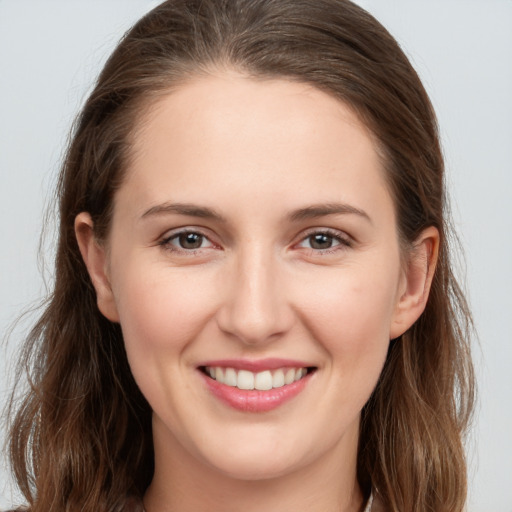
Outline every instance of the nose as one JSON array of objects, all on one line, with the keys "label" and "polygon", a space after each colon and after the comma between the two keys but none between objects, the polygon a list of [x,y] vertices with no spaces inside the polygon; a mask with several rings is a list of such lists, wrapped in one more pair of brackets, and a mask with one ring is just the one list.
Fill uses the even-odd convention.
[{"label": "nose", "polygon": [[242,342],[248,345],[264,344],[283,336],[292,327],[294,316],[293,309],[287,297],[284,272],[276,258],[262,250],[251,250],[237,257],[228,271],[227,283],[224,288],[225,293],[223,302],[217,313],[217,322],[219,327],[223,332],[235,337]]}]

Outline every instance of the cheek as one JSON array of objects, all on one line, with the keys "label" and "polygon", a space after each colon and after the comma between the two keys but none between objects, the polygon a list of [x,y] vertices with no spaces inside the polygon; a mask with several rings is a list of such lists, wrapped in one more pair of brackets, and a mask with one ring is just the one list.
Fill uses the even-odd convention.
[{"label": "cheek", "polygon": [[[304,307],[302,311],[303,320],[317,345],[325,354],[323,372],[326,384],[323,395],[318,399],[318,410],[328,411],[330,425],[338,425],[338,433],[346,430],[350,425],[358,420],[360,413],[375,388],[385,363],[389,346],[389,332],[394,308],[399,271],[393,277],[384,264],[373,272],[369,271],[370,266],[353,266],[323,275],[317,273],[316,279],[308,281],[304,275],[301,297]],[[313,293],[306,293],[307,289],[316,291]]]},{"label": "cheek", "polygon": [[181,351],[197,334],[212,315],[215,308],[215,295],[201,273],[167,268],[162,269],[160,264],[152,266],[133,265],[133,269],[124,271],[125,278],[116,289],[116,299],[122,329],[128,352],[140,352],[141,357],[156,353]]},{"label": "cheek", "polygon": [[[388,269],[381,267],[372,272],[362,269],[341,270],[337,276],[326,277],[323,286],[318,286],[322,280],[316,279],[316,293],[307,295],[303,293],[304,304],[309,304],[304,309],[307,323],[315,338],[332,357],[334,364],[341,365],[352,372],[354,368],[364,367],[366,362],[372,367],[381,368],[386,356],[389,343],[389,334],[396,302],[396,294],[398,279],[398,271],[394,273]],[[311,285],[304,288],[312,289]]]},{"label": "cheek", "polygon": [[134,379],[153,409],[158,411],[179,410],[179,395],[172,392],[177,381],[183,391],[190,370],[187,365],[187,351],[211,317],[215,308],[215,296],[211,287],[206,285],[204,278],[191,272],[178,272],[155,265],[135,265],[130,269],[124,269],[123,280],[118,282],[115,292],[121,327],[128,359]]}]

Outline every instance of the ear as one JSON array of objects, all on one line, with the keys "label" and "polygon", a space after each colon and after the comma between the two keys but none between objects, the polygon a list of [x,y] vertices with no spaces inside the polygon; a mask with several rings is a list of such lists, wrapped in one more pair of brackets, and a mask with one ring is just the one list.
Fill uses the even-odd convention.
[{"label": "ear", "polygon": [[93,228],[94,224],[88,212],[81,212],[75,219],[75,233],[81,254],[96,292],[98,308],[105,317],[113,322],[119,322],[119,317],[107,270],[108,266],[106,251],[105,247],[98,242],[94,235]]},{"label": "ear", "polygon": [[439,233],[436,227],[429,227],[424,230],[414,243],[405,269],[402,278],[398,301],[396,305],[390,330],[390,340],[398,337],[411,327],[424,311],[428,298],[437,262],[439,247]]}]

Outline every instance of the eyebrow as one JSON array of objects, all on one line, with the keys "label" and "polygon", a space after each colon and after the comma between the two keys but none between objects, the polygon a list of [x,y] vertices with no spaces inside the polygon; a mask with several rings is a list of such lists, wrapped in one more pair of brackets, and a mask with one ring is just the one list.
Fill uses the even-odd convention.
[{"label": "eyebrow", "polygon": [[184,203],[162,203],[164,204],[157,205],[150,208],[142,214],[141,219],[149,217],[167,214],[176,214],[202,218],[210,219],[225,223],[226,223],[224,217],[211,208],[199,206],[194,204]]},{"label": "eyebrow", "polygon": [[[289,221],[296,222],[332,215],[341,214],[350,214],[359,216],[365,219],[372,225],[372,222],[369,216],[365,211],[348,204],[340,203],[322,203],[295,210],[287,216]],[[150,208],[142,214],[141,219],[156,216],[170,214],[176,214],[208,219],[215,220],[222,223],[227,223],[226,219],[220,214],[213,209],[189,203],[164,203]]]},{"label": "eyebrow", "polygon": [[360,216],[372,224],[372,221],[370,217],[365,211],[348,204],[340,203],[330,203],[326,204],[319,204],[296,210],[289,215],[289,220],[296,222],[326,216],[340,214],[350,214]]}]

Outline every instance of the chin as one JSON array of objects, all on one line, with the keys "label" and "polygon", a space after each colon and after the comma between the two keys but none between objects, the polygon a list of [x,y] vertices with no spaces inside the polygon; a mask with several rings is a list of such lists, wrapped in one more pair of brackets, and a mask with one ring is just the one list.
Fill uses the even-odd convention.
[{"label": "chin", "polygon": [[218,472],[225,476],[235,480],[251,481],[254,482],[279,478],[296,471],[301,465],[296,461],[278,460],[264,459],[261,455],[258,459],[243,457],[235,457],[218,461],[212,465]]},{"label": "chin", "polygon": [[265,437],[261,431],[256,433],[253,429],[251,436],[242,436],[236,439],[234,435],[229,435],[220,442],[203,447],[202,454],[198,454],[208,466],[226,477],[238,480],[252,481],[276,479],[296,472],[309,466],[319,459],[323,459],[325,454],[331,451],[329,445],[311,446],[306,439],[302,439],[281,433],[277,436],[273,435]]}]

